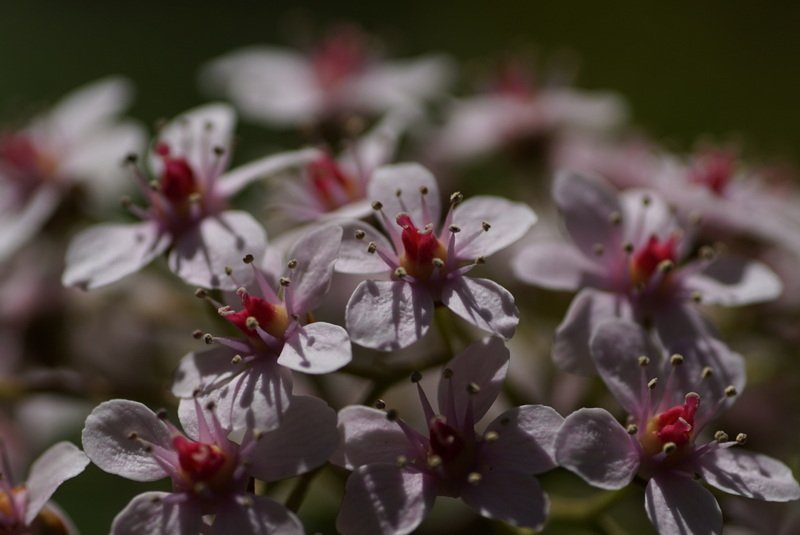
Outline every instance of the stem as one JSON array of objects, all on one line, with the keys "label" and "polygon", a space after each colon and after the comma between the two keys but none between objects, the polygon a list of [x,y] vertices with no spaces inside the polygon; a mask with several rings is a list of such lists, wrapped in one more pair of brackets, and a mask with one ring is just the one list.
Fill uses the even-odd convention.
[{"label": "stem", "polygon": [[434,321],[437,329],[440,335],[445,349],[445,353],[449,356],[448,360],[453,358],[455,355],[450,335],[449,329],[447,324],[449,319],[446,315],[448,312],[445,306],[436,306],[434,310]]},{"label": "stem", "polygon": [[286,507],[294,513],[297,513],[303,502],[306,496],[311,483],[317,474],[323,469],[325,465],[301,475],[286,501]]}]

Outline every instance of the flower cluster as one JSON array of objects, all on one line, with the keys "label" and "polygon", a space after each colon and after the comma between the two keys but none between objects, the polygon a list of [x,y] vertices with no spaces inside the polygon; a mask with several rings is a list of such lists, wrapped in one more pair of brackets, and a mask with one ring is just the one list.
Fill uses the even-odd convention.
[{"label": "flower cluster", "polygon": [[[501,61],[479,94],[445,101],[455,64],[442,55],[392,63],[375,54],[369,36],[355,26],[341,26],[305,53],[258,46],[213,59],[200,75],[205,91],[227,100],[201,105],[162,123],[146,145],[141,125],[119,117],[132,96],[129,82],[112,77],[79,89],[22,128],[0,130],[0,397],[11,400],[13,417],[0,412],[0,534],[75,533],[71,520],[48,501],[59,485],[92,463],[102,471],[146,484],[109,522],[112,535],[303,533],[312,526],[348,535],[407,534],[445,518],[455,528],[488,530],[489,522],[556,533],[559,522],[612,523],[611,504],[642,485],[646,517],[661,535],[719,534],[729,519],[703,482],[726,493],[775,503],[799,500],[800,488],[789,464],[743,447],[749,425],[756,448],[787,456],[763,400],[745,398],[746,371],[758,369],[758,359],[740,355],[763,348],[761,316],[792,322],[792,283],[797,271],[774,259],[800,255],[796,193],[776,190],[762,172],[744,172],[733,149],[702,147],[695,155],[678,155],[615,135],[630,127],[622,97],[546,82],[519,58]],[[310,133],[309,142],[242,162],[235,131],[238,114],[258,125]],[[473,192],[503,177],[467,181],[461,173],[478,159],[511,158],[528,177],[504,197]],[[82,450],[60,441],[33,462],[27,484],[15,484],[11,471],[32,451],[73,430],[82,421]],[[72,216],[62,265],[46,245],[60,238],[57,208]],[[614,492],[599,500],[566,497],[564,486],[580,484],[572,474],[594,487]],[[577,294],[564,312],[546,292],[534,293],[530,285]],[[528,231],[562,225],[567,239],[541,239]],[[705,431],[727,411],[737,433]],[[761,306],[768,314],[721,313],[717,307]],[[463,501],[472,514],[452,513],[451,504],[437,496]],[[123,195],[120,210],[106,203],[109,191]],[[774,338],[796,344],[796,336],[774,329]],[[542,189],[548,189],[559,217],[552,216]],[[91,201],[69,205],[69,197],[88,194]],[[517,380],[530,372],[543,388]],[[169,334],[193,329],[194,340]],[[762,368],[755,385],[770,385]],[[170,489],[146,485],[167,478]],[[90,329],[89,310],[101,317]],[[544,341],[557,323],[551,348]]]}]

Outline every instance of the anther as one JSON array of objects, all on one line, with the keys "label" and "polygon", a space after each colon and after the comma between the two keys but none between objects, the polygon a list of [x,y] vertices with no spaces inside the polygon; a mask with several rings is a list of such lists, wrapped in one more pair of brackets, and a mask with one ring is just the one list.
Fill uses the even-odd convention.
[{"label": "anther", "polygon": [[479,256],[475,258],[474,263],[476,265],[482,265],[486,263],[486,260],[484,256]]},{"label": "anther", "polygon": [[630,424],[626,427],[626,431],[631,435],[635,435],[638,431],[638,426],[635,424]]},{"label": "anther", "polygon": [[702,379],[706,379],[712,376],[713,375],[713,371],[711,367],[707,366],[702,369],[701,373],[701,377]]},{"label": "anther", "polygon": [[714,433],[714,440],[718,442],[725,442],[729,440],[729,438],[728,434],[721,430],[719,430]]},{"label": "anther", "polygon": [[638,364],[643,367],[648,366],[650,362],[650,361],[649,357],[643,355],[643,356],[638,357]]},{"label": "anther", "polygon": [[374,201],[372,204],[372,209],[378,211],[382,209],[383,205],[380,201]]},{"label": "anther", "polygon": [[214,340],[212,335],[209,333],[207,333],[203,335],[203,341],[207,344],[212,344]]},{"label": "anther", "polygon": [[658,382],[658,378],[652,378],[647,384],[648,388],[651,390],[655,389],[655,386],[656,388]]},{"label": "anther", "polygon": [[398,418],[398,413],[396,409],[390,409],[386,411],[386,416],[387,420],[392,421],[396,421]]},{"label": "anther", "polygon": [[611,224],[616,225],[620,224],[622,220],[622,214],[618,211],[614,211],[609,214],[609,215],[608,219]]},{"label": "anther", "polygon": [[644,195],[642,198],[642,203],[644,206],[648,206],[651,204],[652,200],[650,196],[648,195]]},{"label": "anther", "polygon": [[133,153],[129,153],[125,158],[125,163],[129,164],[133,164],[137,163],[138,159],[139,158],[137,154]]},{"label": "anther", "polygon": [[674,366],[678,366],[684,363],[684,358],[682,355],[678,354],[673,354],[670,358],[670,363]]},{"label": "anther", "polygon": [[458,204],[462,202],[464,197],[462,193],[460,192],[455,192],[450,195],[450,203],[453,204]]},{"label": "anther", "polygon": [[425,186],[420,186],[419,190],[422,195],[427,195],[429,191],[427,187]]},{"label": "anther", "polygon": [[243,360],[241,355],[237,354],[238,355],[234,355],[231,360],[231,364],[236,365],[240,364],[242,361]]},{"label": "anther", "polygon": [[251,264],[254,260],[254,256],[251,254],[246,254],[243,258],[243,262],[246,264]]},{"label": "anther", "polygon": [[482,221],[481,224],[482,229],[484,232],[488,232],[490,230],[491,226],[491,224],[485,221]]},{"label": "anther", "polygon": [[457,233],[461,231],[461,229],[458,225],[452,224],[448,227],[448,230],[452,233]]},{"label": "anther", "polygon": [[432,455],[428,457],[427,462],[429,467],[431,468],[435,468],[441,465],[442,463],[442,459],[440,456],[436,455]]},{"label": "anther", "polygon": [[218,156],[222,156],[225,152],[225,151],[224,147],[219,146],[215,146],[213,149],[214,154]]},{"label": "anther", "polygon": [[296,259],[292,259],[287,262],[287,267],[290,269],[296,269],[298,265],[298,261]]},{"label": "anther", "polygon": [[401,189],[397,189],[395,192],[395,196],[398,198],[400,198],[402,195],[402,191]]},{"label": "anther", "polygon": [[476,472],[470,472],[468,475],[467,479],[468,483],[473,484],[471,485],[476,485],[481,481],[482,477],[480,473]]},{"label": "anther", "polygon": [[133,440],[137,440],[138,438],[138,433],[134,431],[133,431],[128,434],[128,439]]},{"label": "anther", "polygon": [[162,500],[163,499],[159,496],[153,496],[150,500],[151,503],[156,504],[160,503]]},{"label": "anther", "polygon": [[623,248],[624,252],[628,253],[632,253],[634,249],[633,244],[629,242],[627,242],[623,244]]},{"label": "anther", "polygon": [[394,271],[394,276],[398,278],[403,278],[407,276],[407,270],[401,266],[398,266]]},{"label": "anther", "polygon": [[416,370],[412,372],[410,379],[412,383],[418,383],[422,378],[422,373]]},{"label": "anther", "polygon": [[194,293],[195,297],[202,299],[204,299],[207,297],[207,293],[204,289],[200,288],[197,288]]},{"label": "anther", "polygon": [[371,242],[368,244],[367,251],[368,253],[373,254],[376,252],[377,248],[377,246],[375,242]]},{"label": "anther", "polygon": [[256,318],[252,316],[248,316],[245,321],[245,324],[248,329],[255,329],[259,326],[259,322]]},{"label": "anther", "polygon": [[487,431],[484,436],[484,440],[488,442],[497,441],[495,440],[499,439],[499,434],[495,431]]},{"label": "anther", "polygon": [[291,281],[289,278],[285,277],[280,277],[279,282],[280,285],[284,287],[288,287],[291,283]]},{"label": "anther", "polygon": [[407,465],[408,461],[407,457],[403,455],[399,455],[396,460],[396,463],[398,467],[404,467]]},{"label": "anther", "polygon": [[385,401],[381,399],[378,399],[374,404],[375,408],[381,410],[385,409],[386,405]]},{"label": "anther", "polygon": [[216,403],[213,401],[209,401],[205,406],[206,410],[211,411],[217,410],[216,409]]},{"label": "anther", "polygon": [[165,420],[167,417],[167,412],[165,409],[161,408],[156,411],[156,416],[161,420]]},{"label": "anther", "polygon": [[730,385],[725,388],[724,393],[726,397],[732,397],[737,395],[737,389],[732,385]]},{"label": "anther", "polygon": [[470,382],[467,386],[466,388],[468,393],[473,395],[479,393],[481,389],[479,385],[473,382]]},{"label": "anther", "polygon": [[677,445],[673,442],[668,442],[664,444],[662,448],[662,452],[667,455],[674,453],[677,448]]},{"label": "anther", "polygon": [[452,378],[453,374],[453,370],[450,368],[445,368],[442,373],[442,375],[445,379],[449,379]]},{"label": "anther", "polygon": [[359,240],[363,240],[365,238],[366,234],[366,232],[365,231],[361,229],[357,229],[355,232],[355,238]]},{"label": "anther", "polygon": [[671,272],[674,268],[674,263],[670,260],[662,260],[658,265],[657,269],[662,273],[667,273]]},{"label": "anther", "polygon": [[744,433],[738,433],[735,439],[738,445],[739,444],[744,444],[747,440],[747,435]]},{"label": "anther", "polygon": [[230,276],[233,272],[233,268],[230,266],[225,266],[224,269],[225,274],[228,276]]},{"label": "anther", "polygon": [[691,299],[693,302],[698,304],[702,302],[702,294],[698,291],[693,291],[691,294]]},{"label": "anther", "polygon": [[197,329],[192,332],[192,334],[193,338],[198,339],[202,338],[205,333],[201,330]]},{"label": "anther", "polygon": [[440,268],[444,267],[444,262],[441,258],[435,257],[432,259],[432,263],[436,268]]}]

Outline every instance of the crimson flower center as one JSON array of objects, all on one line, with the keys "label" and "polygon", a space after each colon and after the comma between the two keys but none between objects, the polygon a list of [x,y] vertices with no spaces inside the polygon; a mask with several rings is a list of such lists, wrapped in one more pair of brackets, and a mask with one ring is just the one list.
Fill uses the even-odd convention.
[{"label": "crimson flower center", "polygon": [[645,451],[652,455],[662,451],[666,444],[673,444],[678,448],[690,442],[695,426],[695,417],[700,399],[697,394],[691,394],[686,397],[684,404],[674,406],[656,415],[649,420],[646,427],[644,436],[641,437],[641,442]]},{"label": "crimson flower center", "polygon": [[465,441],[454,428],[447,424],[443,418],[439,417],[432,420],[429,427],[429,438],[431,454],[436,455],[444,462],[448,463],[456,459],[464,449],[465,445]]},{"label": "crimson flower center", "polygon": [[228,459],[224,452],[216,444],[208,444],[192,441],[182,436],[176,436],[173,440],[173,447],[177,451],[181,468],[192,482],[208,482],[216,478],[226,464]]},{"label": "crimson flower center", "polygon": [[34,186],[43,179],[55,173],[56,162],[41,151],[30,137],[24,134],[7,133],[0,135],[0,163],[6,170],[8,175],[20,182],[22,186]]},{"label": "crimson flower center", "polygon": [[186,202],[191,195],[198,192],[198,184],[194,173],[191,167],[185,158],[181,157],[171,157],[169,146],[161,142],[156,148],[156,153],[162,158],[164,166],[160,178],[160,188],[165,197],[174,204],[181,204]]},{"label": "crimson flower center", "polygon": [[327,39],[312,56],[312,66],[321,85],[326,88],[334,88],[342,83],[349,77],[361,70],[365,62],[365,49],[362,35],[356,29],[346,29],[336,33]]},{"label": "crimson flower center", "polygon": [[[242,310],[226,314],[225,317],[245,334],[251,337],[259,338],[255,327],[257,326],[276,338],[282,338],[289,324],[288,314],[285,307],[279,304],[273,304],[264,299],[250,295],[245,292],[241,292]],[[254,318],[255,322],[249,318]]]},{"label": "crimson flower center", "polygon": [[732,155],[721,152],[717,152],[706,155],[690,170],[689,178],[690,182],[704,186],[716,195],[722,195],[731,181],[734,173],[735,161]]},{"label": "crimson flower center", "polygon": [[329,156],[323,155],[310,163],[307,168],[314,194],[326,210],[332,210],[361,197],[359,189],[356,183],[342,171],[341,167]]},{"label": "crimson flower center", "polygon": [[650,237],[645,245],[634,252],[631,258],[630,266],[630,270],[633,281],[636,284],[646,283],[657,269],[665,262],[675,264],[677,257],[676,250],[677,240],[675,236],[671,236],[667,239],[662,241],[654,235]]},{"label": "crimson flower center", "polygon": [[408,274],[420,280],[427,281],[433,272],[434,268],[434,259],[438,259],[445,263],[447,259],[447,249],[433,232],[432,227],[427,227],[421,230],[416,227],[408,214],[399,214],[396,221],[402,228],[401,238],[404,250],[400,258],[400,264]]}]

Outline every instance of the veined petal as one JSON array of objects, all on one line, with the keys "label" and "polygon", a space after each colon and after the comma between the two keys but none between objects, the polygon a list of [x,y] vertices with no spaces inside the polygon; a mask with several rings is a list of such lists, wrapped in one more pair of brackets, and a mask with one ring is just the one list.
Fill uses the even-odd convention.
[{"label": "veined petal", "polygon": [[[204,218],[197,229],[179,238],[169,256],[169,268],[186,283],[207,288],[219,288],[234,291],[238,286],[233,280],[244,286],[252,277],[252,269],[241,260],[248,253],[259,259],[267,249],[266,233],[262,226],[247,212],[230,210],[222,213],[217,216]],[[233,278],[226,276],[226,267],[231,267]]]},{"label": "veined petal", "polygon": [[556,290],[575,291],[588,285],[589,281],[600,277],[600,272],[597,266],[591,262],[574,246],[564,243],[538,243],[527,246],[513,259],[512,265],[515,275],[521,280],[527,283],[546,288]]},{"label": "veined petal", "polygon": [[264,481],[276,481],[304,473],[325,463],[338,446],[338,438],[336,413],[323,401],[317,398],[306,396],[299,396],[293,398],[279,428],[265,434],[260,438],[248,459],[251,474]]},{"label": "veined petal", "polygon": [[66,267],[62,277],[62,283],[66,286],[74,286],[89,290],[112,283],[140,269],[166,250],[172,241],[171,235],[161,233],[157,225],[151,221],[134,224],[108,224],[91,227],[78,234],[71,242],[66,255]]},{"label": "veined petal", "polygon": [[482,453],[490,464],[501,469],[522,472],[528,474],[537,474],[557,467],[555,446],[557,435],[564,421],[563,417],[550,407],[538,405],[525,405],[508,410],[501,414],[487,427],[486,432],[497,432],[497,439],[484,442]]},{"label": "veined petal", "polygon": [[241,500],[231,499],[216,511],[214,522],[210,534],[215,535],[248,534],[246,533],[259,534],[304,535],[303,526],[299,519],[283,505],[269,498],[261,496],[256,496],[248,494]]},{"label": "veined petal", "polygon": [[[439,224],[441,204],[439,189],[435,177],[426,169],[419,164],[411,163],[404,163],[383,166],[377,169],[368,185],[367,194],[370,201],[378,201],[383,205],[383,209],[391,224],[393,224],[397,215],[402,212],[408,213],[415,225],[421,228],[430,223],[435,226]],[[425,218],[423,204],[426,204],[430,218]],[[423,188],[427,190],[426,194],[420,193]]]},{"label": "veined petal", "polygon": [[391,464],[396,463],[399,456],[413,457],[408,439],[396,422],[389,421],[385,412],[367,406],[349,406],[339,410],[338,421],[338,427],[341,439],[339,448],[330,461],[351,470],[359,466],[381,463]]},{"label": "veined petal", "polygon": [[217,346],[205,351],[191,352],[182,358],[174,374],[171,391],[176,397],[189,398],[193,396],[198,389],[202,390],[214,384],[222,385],[243,370],[242,365],[237,365],[231,362],[236,353],[230,348],[223,346]]},{"label": "veined petal", "polygon": [[[512,244],[524,236],[537,220],[535,212],[526,204],[510,201],[499,197],[489,196],[478,196],[469,198],[454,208],[453,217],[453,223],[461,228],[463,235],[470,237],[474,231],[479,233],[475,238],[470,240],[463,246],[459,246],[459,242],[456,238],[456,254],[460,259],[469,260],[482,256],[488,256]],[[488,230],[483,230],[485,223],[489,224]]]},{"label": "veined petal", "polygon": [[698,461],[701,477],[711,485],[726,492],[745,497],[775,502],[791,501],[800,498],[800,488],[789,467],[774,458],[735,447],[736,448],[720,448],[703,455]]},{"label": "veined petal", "polygon": [[297,241],[288,254],[288,258],[297,261],[297,266],[290,271],[291,287],[291,308],[297,315],[314,310],[322,301],[330,286],[331,280],[341,244],[343,232],[341,227],[334,225],[330,225],[311,230]]},{"label": "veined petal", "polygon": [[353,342],[363,346],[384,351],[396,350],[411,345],[426,334],[431,324],[434,304],[430,294],[423,289],[416,288],[413,284],[402,281],[364,281],[356,288],[347,304],[346,315],[347,329]]},{"label": "veined petal", "polygon": [[111,535],[196,535],[202,532],[202,518],[203,512],[196,502],[190,501],[169,500],[170,493],[160,492],[147,492],[137,496],[114,518],[111,528]]},{"label": "veined petal", "polygon": [[48,449],[32,464],[25,486],[28,490],[27,497],[27,507],[25,513],[25,524],[30,525],[56,490],[63,482],[80,474],[90,462],[88,457],[72,443],[66,442],[59,442]]},{"label": "veined petal", "polygon": [[651,479],[646,487],[645,506],[648,517],[661,535],[680,535],[693,534],[722,535],[722,515],[718,503],[711,493],[700,484],[686,477],[665,473]]},{"label": "veined petal", "polygon": [[447,282],[442,291],[441,300],[444,305],[460,317],[479,328],[497,335],[507,340],[513,336],[519,321],[519,311],[510,292],[498,284],[488,279],[484,279],[465,277],[455,277]]},{"label": "veined petal", "polygon": [[404,535],[412,532],[421,522],[432,506],[435,498],[435,483],[422,472],[403,469],[393,464],[375,464],[358,467],[348,479],[343,500],[336,523],[337,530],[344,535]]},{"label": "veined petal", "polygon": [[502,468],[482,473],[479,481],[474,484],[466,484],[462,489],[461,497],[467,505],[484,517],[502,520],[513,525],[538,530],[544,525],[549,508],[549,501],[534,475],[521,471]]},{"label": "veined petal", "polygon": [[783,286],[777,275],[763,263],[738,258],[724,257],[715,261],[703,271],[685,279],[686,290],[699,292],[702,303],[729,306],[744,305],[772,300],[780,296]]},{"label": "veined petal", "polygon": [[367,251],[371,242],[376,244],[378,250],[382,251],[396,259],[394,248],[387,238],[379,231],[367,223],[362,222],[342,223],[343,232],[341,245],[338,258],[335,264],[335,270],[342,273],[359,274],[370,274],[383,273],[391,271],[390,267],[385,263],[377,253],[372,254]]},{"label": "veined petal", "polygon": [[166,427],[150,409],[138,402],[118,399],[105,402],[97,406],[87,418],[82,434],[83,449],[93,463],[104,471],[137,481],[153,481],[168,476],[164,470],[145,449],[141,441],[170,449],[170,433]]},{"label": "veined petal", "polygon": [[232,197],[247,185],[259,179],[269,177],[286,171],[291,168],[303,166],[321,155],[320,149],[309,148],[300,150],[281,153],[259,159],[231,170],[218,178],[217,183],[217,190],[220,195],[226,198]]},{"label": "veined petal", "polygon": [[594,487],[610,490],[620,489],[631,482],[639,467],[639,452],[634,440],[607,410],[596,408],[583,408],[573,413],[566,418],[558,434],[556,442],[556,457],[560,465],[577,474]]},{"label": "veined petal", "polygon": [[307,325],[298,327],[294,334],[287,339],[278,360],[278,364],[299,372],[313,374],[323,374],[335,371],[349,363],[352,359],[352,350],[349,336],[346,330],[340,326],[323,322],[315,322]]}]

